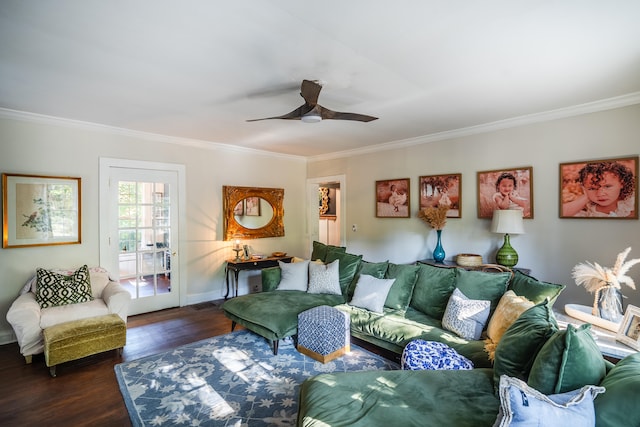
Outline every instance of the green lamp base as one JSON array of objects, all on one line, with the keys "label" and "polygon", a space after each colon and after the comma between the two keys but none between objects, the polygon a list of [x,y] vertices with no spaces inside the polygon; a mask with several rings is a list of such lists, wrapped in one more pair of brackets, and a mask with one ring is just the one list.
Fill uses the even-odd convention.
[{"label": "green lamp base", "polygon": [[496,255],[496,260],[498,264],[507,267],[512,268],[517,264],[518,260],[518,255],[517,253],[510,244],[509,234],[505,234],[503,246],[499,250]]}]

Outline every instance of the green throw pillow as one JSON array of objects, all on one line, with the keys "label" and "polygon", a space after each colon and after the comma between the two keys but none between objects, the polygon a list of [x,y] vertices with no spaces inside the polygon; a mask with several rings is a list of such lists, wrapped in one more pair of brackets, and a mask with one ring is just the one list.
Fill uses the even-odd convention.
[{"label": "green throw pillow", "polygon": [[511,278],[511,272],[497,273],[493,273],[477,271],[471,271],[460,268],[456,268],[456,286],[467,298],[475,300],[487,300],[491,301],[491,305],[490,312],[493,313],[500,299],[507,289],[508,283]]},{"label": "green throw pillow", "polygon": [[558,329],[557,322],[553,314],[549,301],[545,300],[523,312],[515,322],[507,329],[496,347],[494,365],[494,385],[497,391],[500,375],[506,375],[526,381],[535,358],[537,354],[546,342]]},{"label": "green throw pillow", "polygon": [[401,265],[389,263],[385,278],[390,279],[395,279],[385,302],[386,307],[399,310],[406,310],[410,302],[417,279],[419,266],[414,264],[412,265]]},{"label": "green throw pillow", "polygon": [[549,283],[541,281],[533,277],[516,270],[515,269],[514,275],[509,285],[509,289],[514,291],[517,295],[522,296],[535,303],[536,304],[541,302],[548,297],[553,304],[565,287],[565,285]]},{"label": "green throw pillow", "polygon": [[456,269],[452,268],[434,266],[426,264],[418,264],[418,276],[410,304],[410,306],[435,319],[441,320],[442,319],[449,300],[455,288]]},{"label": "green throw pillow", "polygon": [[635,353],[626,357],[616,364],[608,373],[600,384],[606,391],[604,394],[598,395],[594,403],[596,412],[596,425],[599,427],[613,427],[640,426],[640,412],[638,409],[638,396],[640,396],[640,353]]},{"label": "green throw pillow", "polygon": [[40,268],[37,269],[36,300],[42,309],[43,308],[86,302],[93,300],[89,272],[86,264],[69,276],[56,273]]},{"label": "green throw pillow", "polygon": [[591,334],[591,324],[584,324],[577,328],[568,323],[567,329],[555,333],[545,344],[537,355],[533,364],[527,381],[530,386],[545,394],[556,394],[578,389],[586,385],[598,385],[605,376],[606,368],[602,354]]},{"label": "green throw pillow", "polygon": [[327,250],[328,251],[330,247],[333,250],[337,250],[343,252],[347,251],[345,247],[340,247],[332,245],[327,245],[323,243],[317,241],[313,241],[312,248],[311,261],[315,261],[319,259],[326,263]]},{"label": "green throw pillow", "polygon": [[389,265],[388,261],[376,263],[374,263],[362,260],[360,264],[359,269],[352,281],[349,288],[348,295],[348,301],[352,298],[358,279],[360,275],[368,275],[380,279],[384,278]]},{"label": "green throw pillow", "polygon": [[328,247],[325,262],[327,264],[339,259],[339,268],[340,284],[342,295],[346,297],[347,296],[349,287],[357,272],[363,255],[355,255],[347,253],[340,249],[342,248]]}]

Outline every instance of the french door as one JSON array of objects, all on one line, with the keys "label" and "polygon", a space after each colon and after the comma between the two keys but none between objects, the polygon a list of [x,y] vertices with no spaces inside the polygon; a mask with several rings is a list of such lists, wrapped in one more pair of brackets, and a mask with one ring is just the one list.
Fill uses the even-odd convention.
[{"label": "french door", "polygon": [[137,164],[132,167],[124,167],[115,160],[115,164],[105,165],[105,189],[101,188],[101,199],[106,205],[101,211],[105,217],[101,224],[101,262],[131,295],[132,299],[129,311],[131,315],[154,311],[180,305],[180,280],[178,256],[179,228],[178,216],[179,206],[179,186],[178,171],[161,169],[151,165]]}]

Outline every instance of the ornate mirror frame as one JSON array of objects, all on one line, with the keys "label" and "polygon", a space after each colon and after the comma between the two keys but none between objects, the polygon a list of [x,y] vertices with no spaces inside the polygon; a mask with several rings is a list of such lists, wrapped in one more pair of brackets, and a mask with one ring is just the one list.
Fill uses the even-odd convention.
[{"label": "ornate mirror frame", "polygon": [[[240,237],[245,239],[249,239],[273,237],[279,237],[284,236],[284,210],[283,205],[284,189],[251,187],[223,186],[223,210],[224,240],[228,241]],[[234,207],[241,201],[250,197],[258,197],[267,201],[271,206],[273,210],[273,216],[269,222],[263,227],[255,229],[250,229],[243,226],[237,222],[234,216]]]}]

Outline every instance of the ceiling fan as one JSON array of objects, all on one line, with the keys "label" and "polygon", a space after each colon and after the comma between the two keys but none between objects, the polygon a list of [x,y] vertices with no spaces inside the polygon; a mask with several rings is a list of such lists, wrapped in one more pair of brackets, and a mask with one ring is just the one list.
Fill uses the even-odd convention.
[{"label": "ceiling fan", "polygon": [[377,119],[377,117],[354,113],[332,111],[322,106],[317,103],[318,97],[323,86],[316,81],[303,80],[300,94],[306,102],[301,106],[289,113],[279,116],[257,119],[246,120],[249,122],[274,119],[302,120],[304,122],[312,123],[330,119],[337,120],[347,120],[367,122],[372,121]]}]

